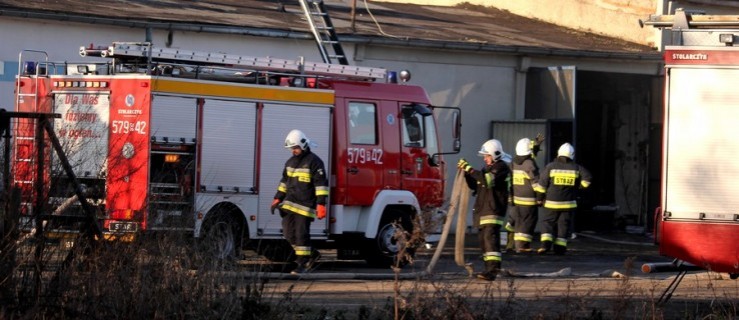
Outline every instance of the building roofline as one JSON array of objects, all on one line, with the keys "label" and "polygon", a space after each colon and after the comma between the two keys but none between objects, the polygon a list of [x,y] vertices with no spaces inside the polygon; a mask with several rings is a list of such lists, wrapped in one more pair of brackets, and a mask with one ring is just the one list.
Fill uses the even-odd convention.
[{"label": "building roofline", "polygon": [[[516,55],[539,56],[549,56],[579,58],[616,59],[625,60],[650,61],[658,62],[662,60],[662,54],[658,52],[652,53],[639,53],[575,50],[518,46],[495,45],[482,42],[465,42],[442,40],[432,40],[412,38],[397,38],[348,34],[338,34],[341,41],[345,43],[440,49],[479,52],[486,52]],[[151,21],[132,19],[110,18],[63,13],[36,11],[19,10],[7,8],[0,8],[0,16],[45,20],[66,21],[89,24],[99,24],[134,28],[207,33],[256,36],[261,37],[312,40],[312,35],[307,32],[278,29],[208,24]]]}]

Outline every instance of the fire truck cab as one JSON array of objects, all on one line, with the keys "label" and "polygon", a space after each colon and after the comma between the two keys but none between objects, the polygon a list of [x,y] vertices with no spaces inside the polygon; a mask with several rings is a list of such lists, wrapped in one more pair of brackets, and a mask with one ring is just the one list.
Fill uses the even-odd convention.
[{"label": "fire truck cab", "polygon": [[[81,55],[108,58],[105,62],[83,63],[53,63],[40,59],[23,59],[38,52],[21,52],[16,91],[16,111],[58,113],[54,127],[77,176],[97,208],[105,238],[131,240],[137,233],[164,230],[189,232],[220,259],[239,255],[240,249],[250,247],[272,260],[287,261],[292,251],[282,238],[280,215],[272,215],[270,209],[286,160],[292,155],[283,145],[287,132],[299,128],[317,145],[311,150],[323,159],[330,182],[328,219],[313,221],[310,232],[315,247],[337,248],[340,256],[361,258],[376,266],[393,264],[401,245],[395,236],[398,225],[409,231],[419,227],[412,222],[424,212],[436,213],[443,204],[445,170],[433,107],[424,88],[392,81],[398,74],[376,68],[330,64],[156,48],[147,43],[116,42],[107,48],[80,48]],[[32,207],[32,176],[36,171],[33,120],[22,120],[14,127],[13,158],[13,185],[22,190],[23,215],[30,218],[38,209]],[[59,203],[70,196],[69,190],[53,158],[45,166],[49,204]],[[455,109],[453,130],[458,140],[459,110]],[[459,150],[459,140],[454,141],[454,152]]]}]

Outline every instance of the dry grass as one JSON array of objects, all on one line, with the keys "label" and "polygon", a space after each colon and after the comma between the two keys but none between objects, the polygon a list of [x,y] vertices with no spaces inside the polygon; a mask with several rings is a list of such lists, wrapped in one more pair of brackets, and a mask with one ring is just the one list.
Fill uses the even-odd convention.
[{"label": "dry grass", "polygon": [[[442,276],[433,276],[409,281],[396,278],[393,282],[393,291],[381,305],[363,304],[357,308],[335,308],[309,301],[314,284],[289,280],[275,280],[257,276],[238,276],[239,270],[233,264],[209,260],[201,255],[191,238],[174,235],[160,235],[145,238],[132,243],[106,243],[88,253],[63,274],[55,295],[44,294],[38,299],[31,295],[4,296],[0,304],[0,319],[286,319],[736,319],[739,303],[736,297],[716,289],[715,280],[709,278],[693,285],[709,291],[713,290],[713,300],[688,301],[672,300],[665,309],[657,306],[656,301],[664,286],[664,282],[654,282],[651,287],[637,286],[631,277],[606,280],[612,289],[609,296],[604,296],[598,286],[583,290],[576,279],[563,279],[553,283],[540,282],[536,294],[521,297],[527,283],[515,277],[503,277],[494,282],[452,279]],[[409,244],[417,235],[402,233]],[[19,284],[14,287],[15,293],[29,290]],[[556,296],[547,293],[555,290],[561,293]],[[628,270],[633,262],[626,260]],[[0,279],[5,287],[8,279]]]}]

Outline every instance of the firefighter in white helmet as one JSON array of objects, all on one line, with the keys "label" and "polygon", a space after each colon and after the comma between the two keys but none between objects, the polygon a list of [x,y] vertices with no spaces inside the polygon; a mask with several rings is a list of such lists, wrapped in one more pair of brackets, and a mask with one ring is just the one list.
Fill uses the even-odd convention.
[{"label": "firefighter in white helmet", "polygon": [[544,203],[541,236],[541,247],[536,252],[540,254],[548,253],[553,248],[554,254],[564,254],[567,250],[567,240],[570,235],[570,221],[577,208],[578,189],[590,187],[592,178],[591,173],[584,167],[574,162],[575,149],[570,143],[565,143],[559,148],[557,158],[545,166],[541,173],[539,181],[539,186],[535,187],[537,192],[546,193]]},{"label": "firefighter in white helmet", "polygon": [[458,161],[458,168],[464,171],[467,183],[477,197],[473,209],[473,218],[474,226],[478,228],[478,235],[485,267],[485,271],[477,275],[478,278],[489,281],[494,281],[500,269],[502,260],[500,232],[508,205],[510,170],[504,159],[509,157],[503,150],[501,143],[497,140],[493,139],[485,142],[478,153],[483,157],[485,165],[482,169],[476,170],[463,158]]},{"label": "firefighter in white helmet", "polygon": [[539,169],[534,159],[535,155],[539,150],[544,137],[540,134],[534,140],[527,138],[520,139],[516,146],[516,155],[513,159],[511,164],[512,172],[512,186],[511,190],[512,206],[510,213],[512,220],[511,229],[507,223],[506,228],[513,237],[509,237],[509,247],[514,249],[518,253],[527,253],[532,251],[531,246],[534,231],[538,218],[537,206],[542,200],[538,200],[543,196],[537,195],[535,189],[538,185],[539,175]]},{"label": "firefighter in white helmet", "polygon": [[292,156],[286,161],[280,182],[271,207],[273,215],[275,209],[279,209],[282,220],[283,236],[292,245],[295,254],[297,267],[290,273],[297,274],[309,271],[318,258],[318,252],[311,247],[310,240],[310,224],[315,218],[322,219],[326,217],[326,200],[329,193],[329,189],[323,161],[310,150],[311,145],[315,146],[301,130],[291,130],[285,140],[285,147],[291,150]]}]

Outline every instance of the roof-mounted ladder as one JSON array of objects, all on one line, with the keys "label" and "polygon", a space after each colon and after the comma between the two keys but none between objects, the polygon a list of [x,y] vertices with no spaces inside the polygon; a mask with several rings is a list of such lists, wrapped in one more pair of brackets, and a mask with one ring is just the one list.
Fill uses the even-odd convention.
[{"label": "roof-mounted ladder", "polygon": [[341,65],[348,65],[348,61],[340,43],[329,15],[325,8],[323,0],[299,0],[300,3],[310,27],[312,33],[317,43],[318,48],[325,63],[332,63],[332,59],[336,59]]},{"label": "roof-mounted ladder", "polygon": [[386,80],[387,70],[380,68],[331,64],[327,63],[305,62],[302,57],[298,60],[290,60],[267,57],[255,57],[218,53],[203,52],[164,48],[155,48],[150,43],[128,42],[115,42],[106,49],[80,48],[80,56],[98,56],[119,59],[131,59],[144,60],[150,63],[169,63],[192,64],[212,66],[222,66],[232,68],[241,68],[250,70],[294,73],[306,75],[324,76],[360,80]]},{"label": "roof-mounted ladder", "polygon": [[649,19],[645,21],[639,20],[641,25],[649,25],[658,28],[683,29],[716,29],[739,28],[739,15],[706,15],[701,12],[687,11],[681,9],[677,9],[674,15],[650,15]]}]

